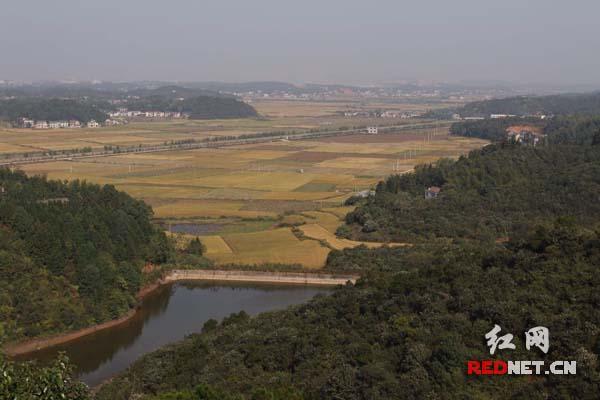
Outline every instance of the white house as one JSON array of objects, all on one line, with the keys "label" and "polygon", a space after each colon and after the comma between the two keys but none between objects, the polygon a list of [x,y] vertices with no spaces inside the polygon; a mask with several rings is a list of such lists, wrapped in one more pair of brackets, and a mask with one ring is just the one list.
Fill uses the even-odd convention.
[{"label": "white house", "polygon": [[35,124],[35,121],[31,119],[25,118],[20,118],[19,122],[22,127],[25,128],[33,128]]},{"label": "white house", "polygon": [[87,127],[90,128],[98,128],[100,126],[99,123],[94,120],[90,120],[87,124]]},{"label": "white house", "polygon": [[367,133],[370,134],[378,134],[378,127],[368,127],[367,129]]},{"label": "white house", "polygon": [[47,121],[36,121],[36,122],[34,126],[35,129],[48,129],[49,127]]},{"label": "white house", "polygon": [[67,121],[51,121],[48,123],[48,127],[51,129],[68,128],[69,126],[69,122]]}]

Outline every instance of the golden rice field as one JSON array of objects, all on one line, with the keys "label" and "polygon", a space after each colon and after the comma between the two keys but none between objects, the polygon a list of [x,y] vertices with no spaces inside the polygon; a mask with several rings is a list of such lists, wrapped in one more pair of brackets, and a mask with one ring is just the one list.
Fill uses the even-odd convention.
[{"label": "golden rice field", "polygon": [[[335,231],[350,208],[342,206],[343,201],[357,191],[373,188],[379,180],[392,173],[409,171],[417,164],[434,161],[442,157],[455,157],[486,144],[481,140],[451,137],[444,134],[430,141],[420,140],[418,132],[392,134],[371,143],[366,135],[344,138],[344,143],[336,143],[333,139],[277,142],[212,149],[124,155],[79,160],[27,165],[22,168],[30,174],[43,174],[56,179],[82,179],[103,184],[110,183],[153,206],[156,218],[166,221],[190,221],[196,223],[216,223],[223,226],[221,233],[200,236],[207,249],[207,256],[217,264],[248,264],[277,263],[300,264],[310,268],[322,267],[330,250],[352,247],[362,244],[335,237]],[[257,220],[267,221],[259,231],[246,232],[241,228],[229,229],[232,218],[241,225]],[[297,225],[303,239],[296,236],[289,227]],[[366,243],[370,247],[381,245]]]},{"label": "golden rice field", "polygon": [[[442,157],[456,157],[487,144],[482,140],[447,136],[447,132],[416,130],[394,134],[376,135],[358,135],[298,141],[283,141],[231,147],[123,155],[25,165],[20,168],[30,174],[44,174],[53,179],[81,179],[102,184],[111,184],[152,205],[156,219],[168,226],[172,224],[191,223],[200,225],[213,224],[214,231],[199,235],[207,250],[206,256],[218,264],[250,264],[273,263],[300,264],[310,268],[322,267],[331,249],[341,249],[361,244],[336,237],[335,231],[352,208],[342,206],[345,200],[359,191],[370,189],[388,175],[412,170],[416,164],[432,162]],[[332,114],[349,105],[295,102],[262,101],[254,105],[271,118],[263,120],[178,121],[133,124],[126,127],[66,131],[0,130],[0,154],[25,149],[53,149],[74,147],[152,143],[222,134],[243,133],[282,129],[298,130],[343,122]],[[188,240],[195,235],[183,235],[180,240]]]}]

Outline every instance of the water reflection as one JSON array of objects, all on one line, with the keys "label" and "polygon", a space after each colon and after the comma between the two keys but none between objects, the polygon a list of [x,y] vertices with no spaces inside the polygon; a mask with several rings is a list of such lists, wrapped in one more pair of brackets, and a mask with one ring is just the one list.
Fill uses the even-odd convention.
[{"label": "water reflection", "polygon": [[320,293],[326,293],[332,289],[319,287],[219,283],[199,282],[182,282],[161,287],[144,300],[140,308],[134,317],[122,325],[92,334],[69,343],[43,350],[27,355],[25,359],[37,359],[43,362],[55,357],[59,351],[64,351],[77,366],[77,370],[80,379],[93,386],[125,369],[139,357],[164,345],[181,339],[190,333],[199,332],[206,321],[212,318],[219,320],[232,313],[243,310],[252,315],[260,312],[284,308],[290,305],[301,303]]}]

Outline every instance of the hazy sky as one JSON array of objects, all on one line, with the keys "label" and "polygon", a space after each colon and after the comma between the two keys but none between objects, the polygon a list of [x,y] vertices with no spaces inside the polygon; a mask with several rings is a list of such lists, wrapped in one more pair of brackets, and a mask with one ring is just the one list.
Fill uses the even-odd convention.
[{"label": "hazy sky", "polygon": [[63,79],[207,81],[279,80],[297,82],[331,82],[367,84],[412,79],[439,81],[482,80],[561,83],[600,83],[600,0],[393,0],[213,0],[0,0],[0,79],[27,80]]}]

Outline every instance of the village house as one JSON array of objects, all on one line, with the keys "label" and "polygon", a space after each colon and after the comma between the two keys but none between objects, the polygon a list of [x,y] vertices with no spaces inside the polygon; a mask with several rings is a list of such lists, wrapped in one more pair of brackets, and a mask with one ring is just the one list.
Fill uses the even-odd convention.
[{"label": "village house", "polygon": [[20,127],[27,128],[33,128],[35,124],[35,121],[31,119],[25,118],[19,118],[18,122]]},{"label": "village house", "polygon": [[512,117],[515,117],[515,115],[509,114],[491,114],[490,117],[492,119],[500,119]]},{"label": "village house", "polygon": [[50,121],[48,124],[49,128],[52,129],[68,128],[69,126],[69,122],[67,121]]},{"label": "village house", "polygon": [[433,199],[437,198],[441,190],[442,189],[436,186],[432,186],[428,188],[427,188],[425,192],[425,199]]},{"label": "village house", "polygon": [[522,126],[512,126],[507,128],[506,132],[508,140],[513,140],[518,143],[535,146],[539,144],[545,139],[546,135],[542,133],[540,128],[535,126],[530,126],[524,125]]},{"label": "village house", "polygon": [[117,111],[109,112],[108,114],[111,119],[118,118],[151,118],[155,119],[176,118],[174,119],[184,118],[186,115],[180,112],[158,111],[147,111],[129,110],[121,108]]},{"label": "village house", "polygon": [[71,128],[80,128],[81,126],[81,125],[80,121],[76,120],[71,120],[69,121],[68,122],[68,127]]},{"label": "village house", "polygon": [[48,122],[46,121],[36,121],[34,127],[36,129],[48,129],[49,127]]},{"label": "village house", "polygon": [[114,119],[107,119],[104,121],[104,125],[107,126],[121,125],[121,121]]},{"label": "village house", "polygon": [[364,190],[357,193],[356,194],[355,196],[363,198],[367,198],[371,196],[375,196],[376,192],[376,191],[371,189],[369,190]]},{"label": "village house", "polygon": [[90,128],[98,128],[100,126],[99,123],[94,120],[90,120],[87,124],[87,127]]},{"label": "village house", "polygon": [[367,133],[370,134],[378,134],[378,127],[368,127],[367,129]]},{"label": "village house", "polygon": [[38,199],[37,203],[42,204],[48,204],[57,203],[64,204],[69,203],[69,198],[65,197],[59,197],[55,198],[51,198],[39,200]]},{"label": "village house", "polygon": [[385,118],[397,118],[401,115],[399,113],[391,111],[385,111],[380,114],[380,117]]}]

